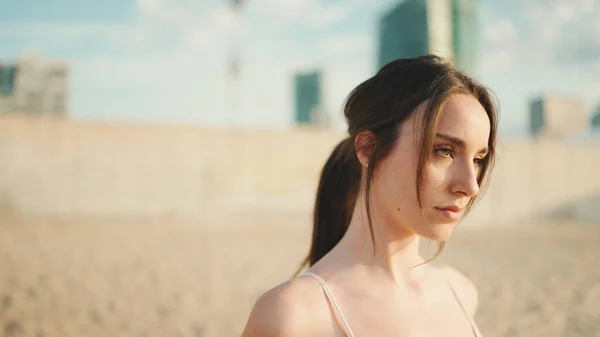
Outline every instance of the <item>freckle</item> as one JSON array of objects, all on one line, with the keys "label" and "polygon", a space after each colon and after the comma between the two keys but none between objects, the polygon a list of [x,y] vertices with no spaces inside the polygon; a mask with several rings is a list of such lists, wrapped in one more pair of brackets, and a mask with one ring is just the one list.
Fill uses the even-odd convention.
[{"label": "freckle", "polygon": [[400,211],[400,208],[397,208],[398,211]]}]

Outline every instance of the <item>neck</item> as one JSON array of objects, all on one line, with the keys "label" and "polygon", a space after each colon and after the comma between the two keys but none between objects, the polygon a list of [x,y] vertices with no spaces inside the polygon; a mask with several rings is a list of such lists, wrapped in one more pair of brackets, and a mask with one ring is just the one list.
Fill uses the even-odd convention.
[{"label": "neck", "polygon": [[371,206],[372,230],[372,236],[369,225],[364,196],[359,196],[355,206],[351,222],[347,231],[339,246],[341,252],[343,256],[373,273],[382,274],[390,278],[396,283],[403,283],[410,279],[415,279],[422,275],[424,268],[411,268],[425,261],[419,254],[420,237],[394,222],[390,218],[385,216],[375,207]]}]

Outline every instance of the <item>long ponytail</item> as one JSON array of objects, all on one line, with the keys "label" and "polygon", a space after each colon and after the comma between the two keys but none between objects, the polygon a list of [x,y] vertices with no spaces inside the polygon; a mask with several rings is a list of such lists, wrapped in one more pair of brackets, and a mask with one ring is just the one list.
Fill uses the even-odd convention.
[{"label": "long ponytail", "polygon": [[302,263],[296,273],[298,274],[302,268],[308,265],[310,267],[328,253],[341,239],[347,231],[359,190],[361,175],[361,166],[356,156],[353,139],[347,137],[335,147],[322,169],[316,195],[313,218],[313,231],[310,250],[308,255]]}]

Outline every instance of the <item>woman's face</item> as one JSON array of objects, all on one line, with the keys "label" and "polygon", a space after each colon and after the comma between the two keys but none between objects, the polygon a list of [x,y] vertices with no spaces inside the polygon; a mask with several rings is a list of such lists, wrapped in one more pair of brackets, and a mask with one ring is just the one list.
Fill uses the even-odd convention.
[{"label": "woman's face", "polygon": [[436,132],[429,158],[424,168],[421,199],[422,208],[418,205],[416,183],[422,130],[420,121],[424,113],[421,106],[400,127],[399,136],[389,156],[378,165],[371,184],[372,198],[372,206],[396,228],[406,230],[432,240],[443,241],[448,239],[454,227],[460,219],[468,202],[480,192],[477,178],[482,160],[486,156],[490,129],[490,122],[486,112],[482,106],[473,96],[464,94],[454,94],[444,106]]}]

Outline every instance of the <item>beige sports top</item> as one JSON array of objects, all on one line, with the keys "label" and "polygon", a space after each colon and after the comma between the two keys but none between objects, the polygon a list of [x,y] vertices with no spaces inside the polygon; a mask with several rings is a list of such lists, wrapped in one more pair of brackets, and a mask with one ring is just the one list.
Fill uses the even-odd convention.
[{"label": "beige sports top", "polygon": [[[298,276],[308,276],[314,279],[319,282],[324,292],[329,303],[330,303],[335,315],[338,319],[341,326],[341,328],[347,337],[355,337],[351,329],[334,299],[334,298],[329,288],[326,283],[322,278],[315,274],[311,272],[306,272]],[[459,298],[450,280],[446,277],[449,287],[470,324],[472,328],[475,337],[482,337],[482,335],[471,317]]]}]

